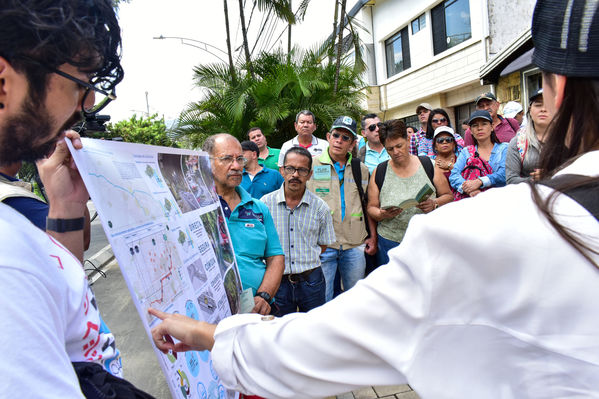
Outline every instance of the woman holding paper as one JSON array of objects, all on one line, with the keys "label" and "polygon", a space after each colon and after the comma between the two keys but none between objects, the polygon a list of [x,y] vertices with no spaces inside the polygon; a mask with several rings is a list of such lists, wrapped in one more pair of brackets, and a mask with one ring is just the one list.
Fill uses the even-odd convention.
[{"label": "woman holding paper", "polygon": [[378,241],[377,264],[388,264],[388,257],[387,252],[398,245],[402,240],[410,220],[415,215],[429,212],[453,200],[449,185],[443,174],[439,170],[435,171],[433,162],[427,157],[418,157],[410,154],[406,127],[402,121],[396,119],[379,124],[379,136],[381,141],[391,158],[377,166],[372,174],[368,188],[368,205],[367,212],[378,224],[377,229]]}]

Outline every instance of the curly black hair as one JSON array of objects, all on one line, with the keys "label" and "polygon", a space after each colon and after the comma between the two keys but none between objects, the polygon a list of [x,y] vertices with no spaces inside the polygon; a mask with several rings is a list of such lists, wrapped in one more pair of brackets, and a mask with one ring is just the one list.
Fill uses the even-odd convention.
[{"label": "curly black hair", "polygon": [[92,83],[110,92],[123,78],[124,73],[120,61],[121,40],[120,29],[111,0],[0,0],[0,55],[10,62],[13,67],[27,76],[30,86],[30,92],[39,99],[45,95],[48,73],[65,63],[71,64],[87,72],[93,73]]}]

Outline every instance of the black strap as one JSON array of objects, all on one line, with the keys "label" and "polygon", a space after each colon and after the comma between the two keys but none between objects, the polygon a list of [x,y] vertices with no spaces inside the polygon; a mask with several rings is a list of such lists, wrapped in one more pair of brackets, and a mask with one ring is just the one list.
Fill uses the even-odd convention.
[{"label": "black strap", "polygon": [[518,127],[518,129],[514,128],[514,127],[510,121],[509,118],[505,117],[502,118],[505,119],[515,133],[517,133],[519,129]]},{"label": "black strap", "polygon": [[[383,185],[384,179],[388,165],[388,160],[383,162],[382,162],[377,166],[375,174],[375,182],[380,192]],[[432,184],[434,184],[433,180],[434,178],[434,167],[432,162],[429,157],[425,156],[418,156],[418,158]]]},{"label": "black strap", "polygon": [[353,177],[357,187],[363,211],[364,218],[366,229],[368,236],[370,236],[370,230],[368,222],[367,207],[367,203],[364,191],[362,185],[361,163],[359,159],[352,158],[351,162],[351,166]]},{"label": "black strap", "polygon": [[87,399],[154,399],[154,397],[139,389],[126,380],[112,375],[106,371],[103,367],[98,364],[90,362],[73,362],[72,364],[79,380],[81,391]]},{"label": "black strap", "polygon": [[432,185],[433,184],[434,185],[433,181],[434,179],[434,168],[433,164],[431,160],[428,156],[418,156],[419,160],[421,163]]},{"label": "black strap", "polygon": [[378,166],[377,164],[375,175],[375,182],[380,192],[384,181],[384,177],[385,177],[388,164],[388,160],[383,162],[381,162]]},{"label": "black strap", "polygon": [[599,183],[598,179],[586,184],[579,185],[590,177],[587,176],[571,174],[563,174],[550,179],[541,181],[540,184],[550,187],[556,190],[565,184],[572,184],[577,186],[575,188],[564,191],[560,190],[559,191],[573,199],[581,205],[599,221]]}]

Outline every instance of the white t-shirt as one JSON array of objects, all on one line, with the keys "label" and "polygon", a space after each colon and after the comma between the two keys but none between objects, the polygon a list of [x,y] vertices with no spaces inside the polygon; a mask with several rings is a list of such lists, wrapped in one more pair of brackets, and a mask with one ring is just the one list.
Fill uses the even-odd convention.
[{"label": "white t-shirt", "polygon": [[[227,387],[269,398],[323,397],[369,385],[409,384],[423,398],[599,398],[599,270],[562,239],[541,214],[532,200],[529,186],[523,183],[489,190],[475,197],[444,206],[427,215],[413,216],[402,244],[389,252],[391,263],[380,267],[351,289],[330,302],[305,314],[298,313],[271,320],[255,315],[234,316],[219,322],[212,356],[215,369]],[[582,236],[595,250],[599,249],[599,222],[579,204],[565,195],[558,195],[554,212],[560,222]],[[583,156],[560,173],[599,175],[599,150]],[[544,198],[553,190],[541,185],[541,194]],[[599,262],[599,255],[591,255],[595,262]]]},{"label": "white t-shirt", "polygon": [[4,204],[0,204],[0,339],[2,345],[0,360],[0,397],[12,398],[27,397],[81,397],[78,380],[70,362],[89,361],[101,364],[114,375],[122,376],[121,361],[113,336],[101,320],[94,296],[88,285],[87,279],[80,262],[58,242],[32,224],[23,216]]},{"label": "white t-shirt", "polygon": [[[329,146],[327,141],[322,139],[317,138],[316,136],[312,136],[312,141],[311,146],[306,148],[310,153],[313,157],[321,155]],[[282,168],[285,155],[288,150],[292,147],[296,146],[300,146],[297,136],[292,139],[287,141],[282,145],[279,156],[278,166]]]}]

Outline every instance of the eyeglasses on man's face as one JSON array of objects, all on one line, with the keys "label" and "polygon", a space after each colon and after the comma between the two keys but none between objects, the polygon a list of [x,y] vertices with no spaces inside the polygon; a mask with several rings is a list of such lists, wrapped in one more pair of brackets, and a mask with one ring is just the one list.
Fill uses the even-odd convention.
[{"label": "eyeglasses on man's face", "polygon": [[352,139],[350,136],[338,133],[339,132],[334,132],[330,135],[335,139],[341,138],[344,142],[347,142],[351,140]]},{"label": "eyeglasses on man's face", "polygon": [[[85,117],[93,116],[99,112],[109,104],[109,103],[117,98],[113,87],[107,90],[103,89],[98,85],[109,83],[109,86],[115,86],[105,79],[96,77],[92,77],[88,83],[70,74],[53,67],[46,65],[40,61],[27,57],[20,57],[26,60],[34,63],[44,68],[49,71],[76,83],[84,89],[85,89],[81,104],[81,109]],[[94,103],[90,107],[85,106],[92,91],[95,95]]]},{"label": "eyeglasses on man's face", "polygon": [[229,155],[225,155],[227,156],[217,157],[209,157],[212,159],[216,159],[220,161],[222,163],[227,166],[231,165],[234,161],[243,166],[247,163],[247,159],[245,157],[241,156],[236,156],[236,157]]},{"label": "eyeglasses on man's face", "polygon": [[292,175],[297,171],[300,177],[306,177],[310,174],[310,169],[301,167],[300,168],[296,168],[292,166],[284,166],[284,172],[288,175]]}]

